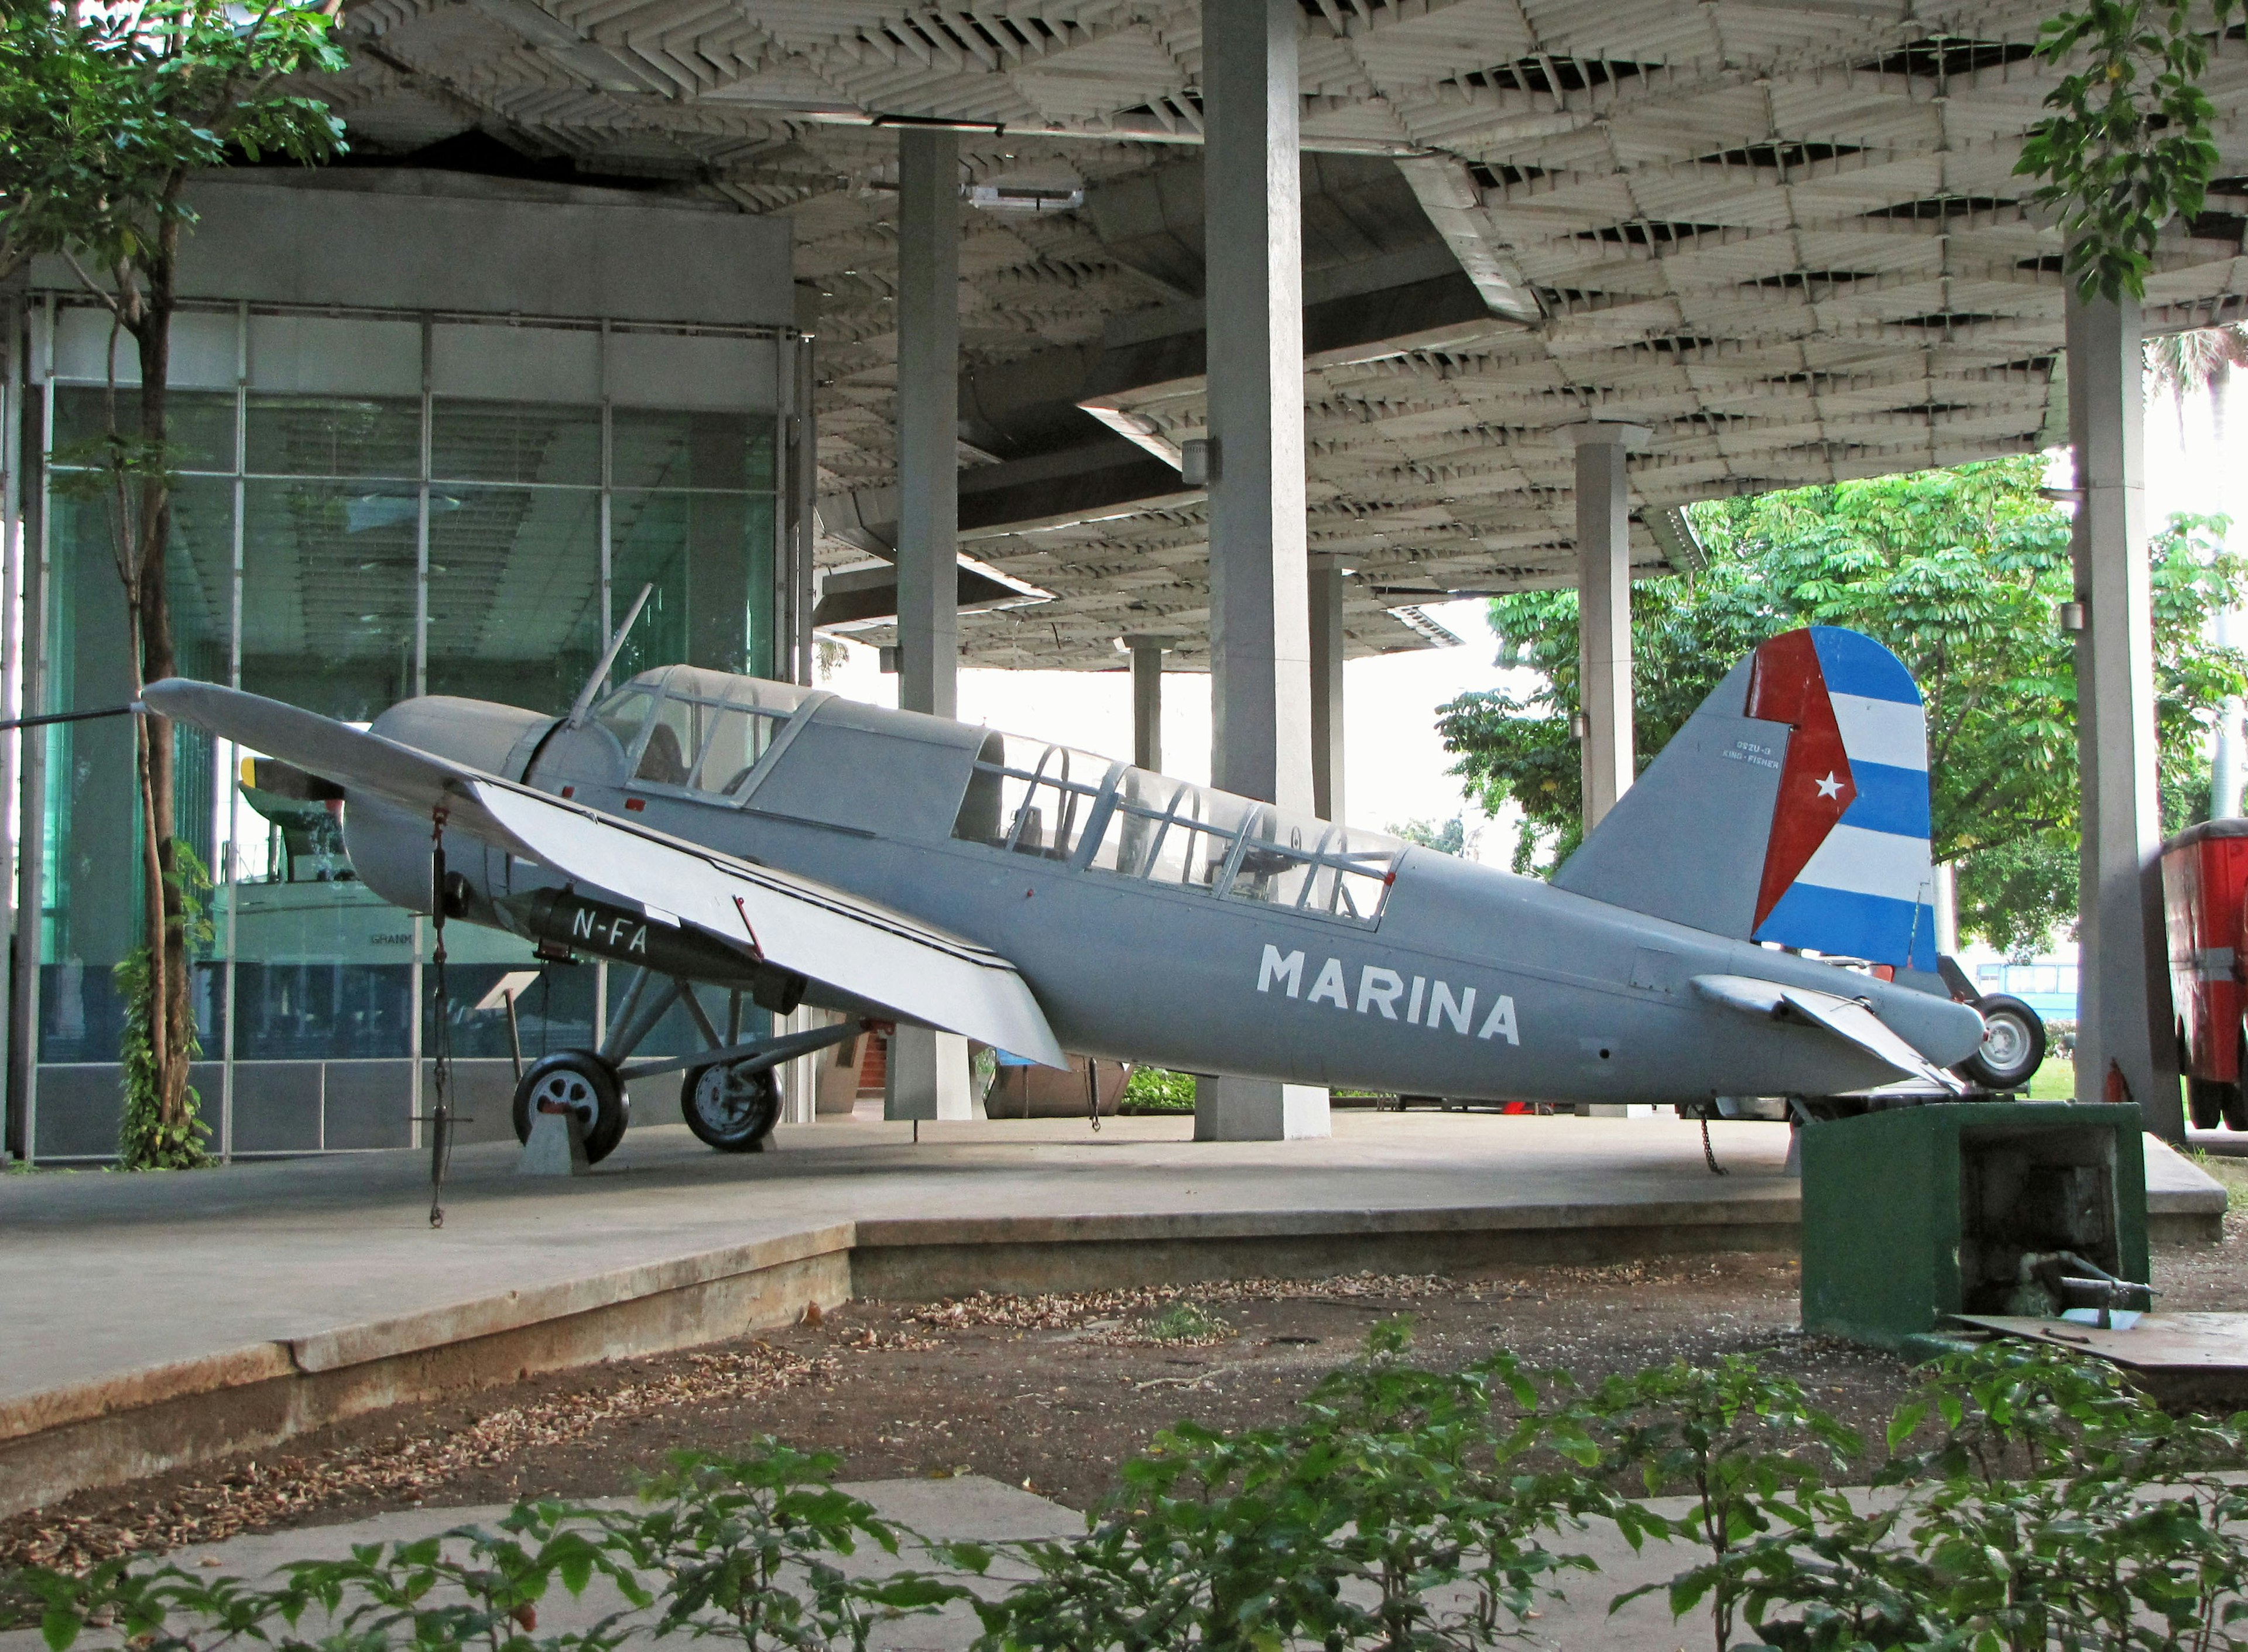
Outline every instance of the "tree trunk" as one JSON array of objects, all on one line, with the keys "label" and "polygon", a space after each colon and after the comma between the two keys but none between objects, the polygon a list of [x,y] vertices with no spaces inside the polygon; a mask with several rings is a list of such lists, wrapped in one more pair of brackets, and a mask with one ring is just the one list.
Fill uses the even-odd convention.
[{"label": "tree trunk", "polygon": [[[152,713],[140,718],[142,822],[147,841],[143,860],[146,941],[150,960],[149,1035],[161,1125],[169,1141],[193,1155],[188,1081],[188,1048],[192,1037],[188,945],[175,834],[175,769],[173,724]],[[164,463],[168,429],[168,356],[179,226],[175,217],[166,217],[158,231],[158,250],[148,261],[147,300],[134,327],[140,373],[140,435],[152,468],[141,479],[137,542],[132,548],[138,586],[138,657],[134,661],[135,696],[147,683],[175,675],[176,657],[168,602],[167,572],[171,492]]]}]

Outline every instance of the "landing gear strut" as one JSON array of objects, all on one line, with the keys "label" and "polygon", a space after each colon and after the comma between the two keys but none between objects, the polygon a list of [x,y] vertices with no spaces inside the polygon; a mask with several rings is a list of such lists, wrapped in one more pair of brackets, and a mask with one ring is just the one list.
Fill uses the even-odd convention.
[{"label": "landing gear strut", "polygon": [[[546,1057],[524,1073],[514,1093],[513,1121],[518,1140],[527,1141],[538,1111],[567,1108],[584,1120],[587,1162],[598,1162],[615,1149],[630,1121],[626,1082],[683,1069],[682,1113],[696,1138],[723,1152],[760,1151],[780,1114],[778,1064],[847,1039],[860,1030],[855,1021],[776,1038],[743,1040],[740,1036],[744,993],[730,991],[727,1034],[722,1037],[689,981],[641,970],[633,974],[608,1034],[599,1052],[565,1051]],[[705,1048],[696,1055],[625,1065],[675,1003],[684,1005]]]}]

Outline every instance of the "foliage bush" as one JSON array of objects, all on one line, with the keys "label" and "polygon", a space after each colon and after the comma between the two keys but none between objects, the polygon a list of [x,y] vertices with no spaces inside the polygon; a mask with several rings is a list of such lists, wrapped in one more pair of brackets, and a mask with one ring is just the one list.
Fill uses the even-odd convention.
[{"label": "foliage bush", "polygon": [[1137,1066],[1130,1076],[1120,1107],[1128,1113],[1191,1113],[1195,1107],[1196,1080],[1192,1075],[1148,1066]]},{"label": "foliage bush", "polygon": [[[1610,1608],[1659,1590],[1679,1617],[1705,1607],[1714,1646],[1799,1652],[2132,1652],[2248,1647],[2248,1485],[2223,1471],[2243,1465],[2245,1416],[2227,1422],[2165,1416],[2108,1366],[2048,1347],[1998,1342],[1934,1361],[1889,1424],[1877,1470],[1857,1436],[1747,1357],[1618,1375],[1587,1394],[1501,1353],[1453,1374],[1408,1364],[1409,1321],[1377,1325],[1363,1357],[1321,1380],[1288,1423],[1229,1433],[1182,1422],[1122,1467],[1121,1489],[1073,1539],[931,1546],[833,1485],[838,1459],[760,1439],[737,1458],[681,1453],[631,1508],[526,1503],[500,1523],[284,1567],[277,1587],[123,1559],[75,1575],[33,1569],[14,1581],[40,1608],[47,1647],[66,1652],[89,1621],[114,1626],[137,1652],[614,1652],[631,1631],[730,1640],[746,1651],[865,1647],[881,1624],[968,1600],[980,1623],[979,1652],[1156,1652],[1157,1648],[1463,1652],[1523,1636],[1538,1604],[1593,1563],[1570,1546],[1594,1521],[1610,1522],[1636,1550],[1650,1540],[1697,1545],[1702,1557],[1669,1581],[1617,1596]],[[537,1604],[558,1580],[574,1595],[598,1577],[612,1582],[626,1606],[582,1631],[538,1635]],[[895,1560],[909,1540],[953,1572],[846,1566],[863,1546]],[[992,1575],[1002,1560],[1029,1575],[1003,1587]],[[1684,1512],[1665,1513],[1645,1499],[1683,1495]],[[1870,1475],[1874,1486],[1854,1499],[1838,1483]]]}]

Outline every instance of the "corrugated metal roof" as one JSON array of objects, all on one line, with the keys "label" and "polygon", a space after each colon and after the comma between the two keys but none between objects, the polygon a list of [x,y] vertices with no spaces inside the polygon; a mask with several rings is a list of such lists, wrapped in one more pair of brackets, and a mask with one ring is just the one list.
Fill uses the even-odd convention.
[{"label": "corrugated metal roof", "polygon": [[[2053,72],[2029,56],[2047,0],[1921,10],[1901,0],[1302,0],[1302,127],[1307,148],[1377,157],[1307,169],[1307,260],[1340,301],[1427,283],[1429,251],[1449,247],[1491,308],[1387,337],[1351,335],[1306,371],[1311,545],[1356,567],[1347,620],[1358,652],[1426,645],[1376,589],[1488,589],[1562,582],[1572,568],[1571,462],[1553,428],[1592,417],[1631,419],[1655,433],[1630,470],[1641,515],[1701,498],[2020,452],[2048,441],[2063,324],[2058,237],[2012,170]],[[401,154],[478,127],[517,147],[792,221],[819,354],[822,491],[830,497],[894,484],[895,136],[865,122],[885,113],[990,122],[1004,130],[963,135],[964,183],[1061,178],[1086,194],[1078,211],[964,213],[963,365],[973,387],[1064,381],[1083,364],[1150,361],[1192,326],[1200,279],[1198,0],[986,0],[941,8],[848,0],[360,0],[346,11],[354,66],[329,87],[364,153]],[[991,663],[1111,665],[1121,630],[1200,636],[1208,603],[1201,502],[1172,488],[1124,508],[992,524],[973,538],[975,554],[1056,594],[1056,602],[967,620],[970,657]],[[2248,288],[2236,200],[2170,233],[2148,299],[2152,326],[2177,327],[2234,315]],[[1043,465],[1072,441],[1119,442],[1069,403],[990,387],[992,458]],[[1203,431],[1197,356],[1189,371],[1103,387],[1102,404],[1158,450]],[[2225,173],[2248,173],[2248,45],[2222,41],[2210,78]],[[1657,538],[1635,528],[1636,560],[1666,567]],[[822,554],[856,560],[864,549],[836,540]]]}]

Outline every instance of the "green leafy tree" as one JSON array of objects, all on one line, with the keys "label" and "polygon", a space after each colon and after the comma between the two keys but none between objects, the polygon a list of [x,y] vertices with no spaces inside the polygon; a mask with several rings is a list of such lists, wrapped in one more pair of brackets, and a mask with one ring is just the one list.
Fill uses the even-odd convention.
[{"label": "green leafy tree", "polygon": [[[176,656],[166,582],[174,475],[168,421],[168,367],[182,242],[195,220],[185,192],[197,172],[274,154],[316,163],[342,147],[342,124],[323,102],[294,90],[292,78],[344,66],[329,35],[339,0],[320,6],[272,0],[257,10],[213,0],[153,0],[136,7],[109,9],[31,2],[0,9],[0,275],[41,253],[60,256],[112,316],[112,360],[128,338],[138,365],[138,393],[122,397],[112,381],[105,431],[79,455],[88,490],[106,506],[128,627],[134,689],[175,673]],[[175,746],[169,722],[149,715],[135,718],[143,916],[140,960],[120,965],[135,1044],[120,1155],[130,1166],[197,1163],[203,1134],[187,1077],[195,1040],[189,985],[192,888],[175,831]]]},{"label": "green leafy tree", "polygon": [[[2072,642],[2056,626],[2054,607],[2073,597],[2068,517],[2040,493],[2044,460],[2026,457],[1695,505],[1692,518],[1710,554],[1703,570],[1635,586],[1633,635],[1637,748],[1643,764],[1658,752],[1731,666],[1772,634],[1811,623],[1847,627],[1878,638],[1913,670],[1927,702],[1935,858],[1961,863],[1961,927],[2012,949],[2033,943],[2074,910],[2078,786]],[[1439,729],[1460,772],[1487,812],[1513,802],[1524,815],[1514,860],[1518,870],[1545,869],[1575,848],[1580,815],[1579,751],[1568,730],[1578,704],[1576,594],[1534,591],[1494,600],[1489,612],[1506,661],[1534,669],[1535,687],[1469,694],[1440,709]],[[2152,552],[2162,789],[2180,824],[2206,798],[2205,733],[2215,708],[2243,686],[2242,657],[2204,639],[2209,616],[2237,600],[2244,569],[2220,548],[2221,522],[2177,516],[2155,537]]]},{"label": "green leafy tree", "polygon": [[2066,270],[2085,296],[2142,297],[2161,228],[2173,218],[2198,212],[2220,157],[2212,133],[2214,109],[2200,86],[2213,41],[2241,7],[2239,0],[2093,0],[2050,19],[2041,30],[2037,54],[2067,69],[2044,101],[2050,113],[2029,130],[2016,169],[2017,175],[2042,180],[2033,199],[2058,209],[2068,243]]}]

